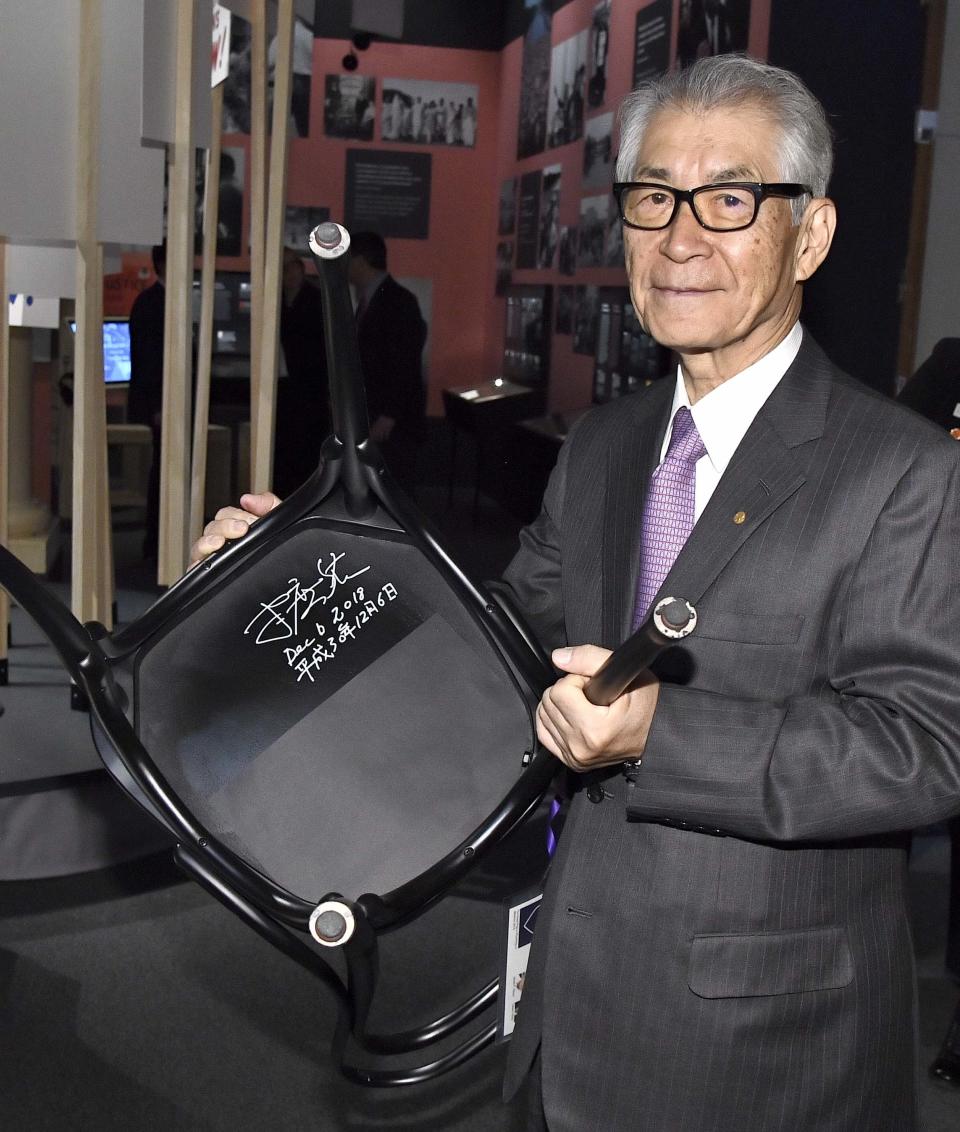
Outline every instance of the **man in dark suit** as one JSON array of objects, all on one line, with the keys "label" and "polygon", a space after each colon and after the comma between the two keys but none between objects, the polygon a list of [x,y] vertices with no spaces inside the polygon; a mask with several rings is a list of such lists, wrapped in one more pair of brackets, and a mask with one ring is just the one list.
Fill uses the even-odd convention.
[{"label": "man in dark suit", "polygon": [[[960,338],[943,338],[936,343],[930,357],[926,359],[898,396],[898,401],[912,408],[941,428],[950,431],[955,438],[960,439]],[[946,966],[952,976],[960,982],[960,816],[950,823],[951,852],[950,889]],[[930,1067],[930,1075],[960,1088],[960,1002],[958,1002],[937,1057]]]},{"label": "man in dark suit", "polygon": [[[960,609],[955,565],[960,533],[960,451],[949,437],[835,369],[799,324],[802,288],[829,252],[836,212],[825,195],[832,162],[830,134],[822,108],[793,74],[740,57],[720,56],[647,83],[626,99],[617,174],[632,300],[644,330],[680,356],[678,375],[582,417],[564,445],[537,517],[505,577],[563,673],[538,706],[538,735],[578,782],[546,886],[508,1060],[506,1093],[529,1082],[529,1127],[559,1132],[917,1132],[916,990],[906,894],[908,830],[960,812]],[[660,595],[684,596],[699,610],[697,629],[610,707],[594,707],[584,694],[585,683]],[[195,546],[195,558],[215,550],[277,503],[265,494],[226,511]]]},{"label": "man in dark suit", "polygon": [[[906,1132],[917,1127],[915,980],[906,896],[906,833],[960,810],[960,617],[955,564],[960,535],[960,463],[956,443],[835,369],[798,322],[803,286],[830,250],[836,211],[825,195],[831,164],[830,133],[821,107],[794,75],[729,55],[653,81],[626,99],[617,176],[631,186],[618,189],[632,299],[644,330],[681,356],[678,377],[600,408],[579,422],[564,447],[537,518],[505,578],[566,674],[546,692],[537,713],[539,738],[579,779],[549,876],[508,1063],[507,1095],[530,1079],[531,1128],[660,1132]],[[610,708],[592,706],[582,691],[607,654],[643,619],[655,595],[684,596],[699,609],[698,628]]]},{"label": "man in dark suit", "polygon": [[149,559],[155,558],[157,553],[159,520],[160,463],[161,420],[163,388],[166,244],[153,246],[151,254],[156,281],[138,295],[132,306],[129,321],[131,360],[131,375],[127,404],[127,418],[128,422],[148,425],[152,432],[152,458],[148,480],[143,557]]},{"label": "man in dark suit", "polygon": [[277,393],[277,411],[273,476],[274,487],[283,497],[295,490],[317,469],[322,445],[330,430],[329,396],[322,300],[318,285],[307,278],[302,260],[296,249],[285,246],[283,254],[283,282],[280,318],[280,340],[287,374],[279,378]]},{"label": "man in dark suit", "polygon": [[351,235],[349,278],[357,294],[357,334],[361,367],[365,383],[372,438],[380,447],[390,471],[406,489],[412,490],[415,480],[417,452],[424,436],[426,396],[421,364],[426,328],[416,297],[388,274],[385,241],[375,232],[358,232]]}]

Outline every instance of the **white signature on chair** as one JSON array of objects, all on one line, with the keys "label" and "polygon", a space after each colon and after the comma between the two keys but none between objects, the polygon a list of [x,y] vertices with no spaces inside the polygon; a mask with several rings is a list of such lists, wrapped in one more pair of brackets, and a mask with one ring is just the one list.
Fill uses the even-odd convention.
[{"label": "white signature on chair", "polygon": [[[398,596],[396,587],[388,582],[370,597],[361,584],[348,591],[340,588],[371,569],[368,565],[349,573],[341,563],[346,553],[331,553],[319,557],[316,562],[317,578],[307,586],[297,578],[288,579],[287,588],[269,602],[264,602],[244,630],[244,635],[256,633],[254,644],[261,645],[284,641],[291,642],[282,649],[287,666],[297,672],[298,683],[305,677],[314,683],[314,674],[321,665],[333,659],[340,647],[355,637],[358,630]],[[323,621],[317,619],[318,612]]]}]

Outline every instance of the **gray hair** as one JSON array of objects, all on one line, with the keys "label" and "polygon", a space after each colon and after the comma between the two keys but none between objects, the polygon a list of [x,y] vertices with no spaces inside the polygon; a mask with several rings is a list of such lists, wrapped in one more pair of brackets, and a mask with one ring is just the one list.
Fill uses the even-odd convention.
[{"label": "gray hair", "polygon": [[[716,108],[755,104],[774,119],[780,128],[779,175],[785,181],[809,185],[816,197],[825,196],[833,165],[833,136],[822,105],[798,77],[791,72],[742,55],[729,54],[700,59],[689,67],[646,81],[625,97],[620,109],[620,145],[616,168],[617,181],[628,181],[634,176],[645,133],[654,113],[668,108],[702,115]],[[794,223],[798,224],[811,197],[806,194],[791,203]]]}]

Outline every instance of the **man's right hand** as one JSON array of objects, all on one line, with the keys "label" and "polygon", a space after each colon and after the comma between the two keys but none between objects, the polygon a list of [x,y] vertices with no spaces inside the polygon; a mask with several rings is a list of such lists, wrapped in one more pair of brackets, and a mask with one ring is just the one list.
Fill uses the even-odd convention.
[{"label": "man's right hand", "polygon": [[228,540],[234,540],[244,536],[253,522],[267,514],[280,504],[281,500],[270,491],[261,493],[248,493],[241,496],[239,507],[226,507],[219,510],[213,520],[207,524],[201,536],[192,547],[189,566],[191,568],[226,544]]}]

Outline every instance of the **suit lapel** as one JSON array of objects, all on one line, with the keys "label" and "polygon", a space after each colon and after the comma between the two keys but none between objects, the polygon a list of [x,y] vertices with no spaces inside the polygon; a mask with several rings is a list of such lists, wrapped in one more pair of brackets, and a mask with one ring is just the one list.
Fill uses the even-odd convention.
[{"label": "suit lapel", "polygon": [[604,644],[609,648],[619,644],[630,630],[639,565],[642,518],[648,484],[657,460],[668,421],[675,385],[674,379],[662,379],[643,397],[631,398],[632,420],[619,430],[607,450],[606,485],[603,530],[603,602],[602,619]]},{"label": "suit lapel", "polygon": [[[683,597],[695,604],[739,549],[777,508],[790,498],[805,482],[808,444],[823,435],[830,393],[832,366],[806,332],[798,356],[757,415],[734,454],[715,491],[661,588],[661,594]],[[634,525],[634,549],[619,561],[630,563],[629,577],[620,579],[619,641],[631,630],[632,596],[638,574],[643,499],[655,459],[650,453]],[[662,440],[670,401],[664,406],[658,439]]]}]

